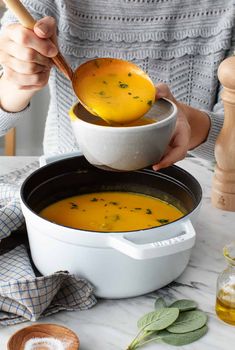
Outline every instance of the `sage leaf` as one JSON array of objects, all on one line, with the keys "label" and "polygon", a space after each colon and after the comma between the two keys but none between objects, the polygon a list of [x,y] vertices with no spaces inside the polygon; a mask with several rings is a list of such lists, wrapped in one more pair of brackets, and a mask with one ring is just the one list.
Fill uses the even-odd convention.
[{"label": "sage leaf", "polygon": [[199,339],[207,333],[208,329],[208,328],[205,324],[203,327],[194,331],[182,334],[179,334],[171,333],[166,330],[164,330],[158,333],[158,336],[161,338],[159,339],[165,343],[176,346],[182,346],[193,342]]},{"label": "sage leaf", "polygon": [[185,333],[193,331],[198,329],[205,325],[207,321],[207,316],[204,312],[197,310],[192,310],[194,311],[190,311],[182,312],[174,323],[167,328],[168,331],[174,333]]},{"label": "sage leaf", "polygon": [[138,328],[144,330],[145,332],[148,331],[156,331],[164,329],[171,325],[178,317],[179,315],[179,309],[177,308],[163,308],[149,313],[140,318],[138,322],[137,323]]},{"label": "sage leaf", "polygon": [[166,303],[162,297],[160,297],[156,299],[154,305],[155,309],[157,310],[162,308],[166,308],[167,307]]},{"label": "sage leaf", "polygon": [[192,310],[197,308],[197,305],[195,301],[186,299],[181,299],[179,300],[178,300],[172,303],[169,307],[175,307],[179,309],[181,311],[185,311]]}]

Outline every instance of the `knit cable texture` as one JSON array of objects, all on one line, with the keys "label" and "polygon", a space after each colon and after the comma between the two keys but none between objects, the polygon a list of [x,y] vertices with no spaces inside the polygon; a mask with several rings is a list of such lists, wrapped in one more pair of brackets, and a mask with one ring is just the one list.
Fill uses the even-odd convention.
[{"label": "knit cable texture", "polygon": [[[68,1],[56,0],[52,1],[46,0],[37,1],[31,0],[22,1],[36,19],[46,16],[52,16],[56,18],[58,30],[59,46],[73,69],[88,59],[96,57],[115,57],[130,60],[137,64],[148,73],[155,83],[163,82],[168,84],[176,98],[196,108],[206,111],[212,120],[212,127],[207,142],[193,151],[206,158],[213,158],[213,149],[216,136],[223,123],[223,107],[218,93],[220,88],[217,78],[217,70],[220,63],[224,58],[233,53],[235,45],[235,35],[233,29],[235,25],[235,7],[234,0],[197,0],[108,0],[72,0]],[[76,99],[70,84],[61,73],[53,69],[49,83],[51,97],[44,139],[44,150],[46,154],[70,152],[77,149],[77,144],[73,135],[68,114],[69,109]],[[17,20],[8,11],[3,20],[4,25]],[[3,110],[0,114],[2,120],[9,117]]]}]

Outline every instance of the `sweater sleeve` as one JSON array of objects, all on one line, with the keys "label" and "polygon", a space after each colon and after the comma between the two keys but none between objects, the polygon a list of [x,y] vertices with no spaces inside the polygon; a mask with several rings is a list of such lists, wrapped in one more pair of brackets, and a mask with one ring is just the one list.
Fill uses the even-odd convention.
[{"label": "sweater sleeve", "polygon": [[4,111],[1,107],[0,110],[0,137],[4,136],[10,129],[15,127],[17,124],[18,120],[30,113],[30,105],[28,105],[25,109],[19,112],[15,113],[11,113]]},{"label": "sweater sleeve", "polygon": [[[7,112],[0,107],[0,137],[4,136],[10,129],[15,127],[16,126],[18,121],[23,117],[29,114],[30,114],[30,104],[23,110],[15,113],[11,112]],[[3,72],[2,68],[0,66],[0,79]]]},{"label": "sweater sleeve", "polygon": [[[210,161],[215,159],[214,153],[215,145],[216,140],[219,133],[222,128],[224,119],[224,111],[223,102],[221,98],[221,92],[223,88],[220,84],[218,91],[217,101],[211,111],[204,110],[210,118],[211,124],[210,130],[207,138],[205,142],[201,144],[192,150],[189,151],[189,154],[195,155]],[[235,55],[235,29],[233,29],[233,33],[231,41],[231,47],[227,54],[225,58],[230,56]]]},{"label": "sweater sleeve", "polygon": [[[0,106],[0,137],[6,134],[11,128],[15,127],[20,119],[26,116],[31,113],[31,109],[30,104],[23,110],[15,113],[5,112]],[[38,5],[38,1],[30,0],[21,1],[24,5],[29,11],[32,16],[37,20],[44,16],[51,15],[47,7],[44,6],[42,1]],[[17,23],[18,21],[14,15],[8,10],[4,14],[1,20],[1,25],[0,34],[4,27],[12,23]],[[1,76],[1,66],[0,68],[0,78]]]}]

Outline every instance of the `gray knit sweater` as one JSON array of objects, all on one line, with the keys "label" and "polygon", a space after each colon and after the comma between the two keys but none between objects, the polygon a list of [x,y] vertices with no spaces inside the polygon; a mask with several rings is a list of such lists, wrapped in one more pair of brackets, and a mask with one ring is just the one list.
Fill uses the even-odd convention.
[{"label": "gray knit sweater", "polygon": [[[133,61],[148,73],[155,83],[164,82],[168,84],[177,99],[196,108],[206,111],[211,118],[211,128],[208,138],[205,143],[196,148],[193,153],[208,159],[213,159],[215,141],[223,122],[223,109],[219,94],[220,88],[217,78],[217,71],[219,63],[227,56],[233,54],[235,46],[235,0],[105,0],[39,0],[24,0],[23,2],[36,19],[48,15],[56,18],[58,27],[59,47],[72,67],[75,68],[83,62],[94,57],[115,57]],[[44,144],[44,154],[51,154],[69,152],[77,149],[77,145],[73,135],[67,111],[76,100],[69,81],[56,69],[52,69],[49,83],[51,98],[45,129]],[[4,134],[20,120],[24,115],[30,111],[30,106],[20,113],[7,113],[0,109],[0,134]],[[16,21],[8,11],[2,20],[3,26]]]}]

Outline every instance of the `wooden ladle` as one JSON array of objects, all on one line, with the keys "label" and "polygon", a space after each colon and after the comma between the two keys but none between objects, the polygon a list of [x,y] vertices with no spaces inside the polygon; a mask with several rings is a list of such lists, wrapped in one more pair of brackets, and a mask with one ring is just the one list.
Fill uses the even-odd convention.
[{"label": "wooden ladle", "polygon": [[[66,77],[71,80],[74,91],[80,101],[87,110],[93,114],[100,117],[112,125],[129,123],[142,117],[151,107],[155,100],[155,87],[149,76],[139,67],[130,62],[118,59],[110,58],[99,58],[88,61],[77,68],[73,71],[59,51],[57,56],[52,59],[55,64]],[[36,22],[19,0],[4,0],[7,6],[15,15],[23,26],[32,30]]]}]

